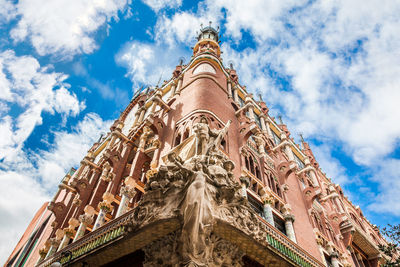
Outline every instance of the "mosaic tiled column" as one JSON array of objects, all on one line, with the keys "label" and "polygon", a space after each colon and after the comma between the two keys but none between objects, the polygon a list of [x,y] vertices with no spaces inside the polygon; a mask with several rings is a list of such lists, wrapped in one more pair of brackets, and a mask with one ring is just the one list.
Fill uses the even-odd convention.
[{"label": "mosaic tiled column", "polygon": [[70,239],[74,237],[76,233],[75,228],[79,225],[79,221],[77,219],[73,218],[71,218],[68,223],[69,225],[69,227],[64,229],[64,235],[62,240],[59,246],[57,251],[59,251],[66,247],[69,243]]},{"label": "mosaic tiled column", "polygon": [[106,215],[112,211],[113,207],[111,204],[114,198],[115,197],[111,194],[107,192],[103,194],[103,201],[98,204],[99,212],[94,225],[93,230],[93,231],[100,227],[105,223],[106,219]]},{"label": "mosaic tiled column", "polygon": [[50,247],[45,257],[46,260],[48,258],[56,252],[60,244],[62,237],[63,239],[64,232],[62,229],[58,229],[55,234],[55,237],[49,239]]},{"label": "mosaic tiled column", "polygon": [[50,239],[46,241],[44,246],[43,248],[39,250],[39,258],[37,262],[37,263],[45,259],[46,256],[51,246],[51,242]]},{"label": "mosaic tiled column", "polygon": [[274,203],[274,199],[273,196],[266,194],[265,193],[262,197],[263,205],[263,212],[264,218],[267,222],[273,226],[275,226],[274,221],[272,209],[271,205],[275,204]]},{"label": "mosaic tiled column", "polygon": [[296,243],[297,242],[296,239],[294,230],[293,223],[295,219],[294,215],[290,214],[286,214],[284,215],[285,225],[286,233],[289,239]]},{"label": "mosaic tiled column", "polygon": [[[116,214],[116,218],[122,215],[127,212],[129,204],[129,203],[131,200],[136,194],[136,190],[134,186],[133,187],[131,186],[126,185],[121,187],[121,192],[120,190],[121,198],[120,204],[119,206]],[[133,180],[132,178],[128,177],[128,179],[132,179]]]},{"label": "mosaic tiled column", "polygon": [[289,239],[296,243],[297,243],[294,230],[293,223],[295,220],[294,214],[293,216],[291,213],[291,207],[289,204],[285,204],[282,210],[283,211],[283,215],[285,222],[285,227],[286,233]]},{"label": "mosaic tiled column", "polygon": [[81,238],[85,233],[87,226],[91,224],[93,222],[93,218],[95,213],[95,211],[93,207],[89,205],[87,205],[84,210],[85,212],[85,213],[79,216],[80,225],[79,226],[76,234],[73,241],[74,242]]}]

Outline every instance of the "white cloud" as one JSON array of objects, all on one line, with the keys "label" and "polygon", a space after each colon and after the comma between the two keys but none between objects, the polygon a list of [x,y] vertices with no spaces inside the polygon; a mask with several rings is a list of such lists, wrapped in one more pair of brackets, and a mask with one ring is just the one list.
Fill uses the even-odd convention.
[{"label": "white cloud", "polygon": [[200,29],[200,25],[207,26],[210,21],[213,22],[214,27],[218,26],[218,21],[222,18],[222,14],[221,14],[214,9],[210,9],[206,6],[205,9],[201,9],[197,14],[189,12],[178,12],[174,14],[170,17],[163,15],[159,17],[155,29],[155,36],[156,40],[160,43],[165,43],[173,47],[177,46],[176,42],[184,43],[186,45],[193,43],[195,41],[196,33]]},{"label": "white cloud", "polygon": [[[53,132],[54,136],[54,143],[46,150],[33,151],[19,150],[13,158],[14,162],[3,162],[0,166],[0,181],[2,185],[0,192],[0,233],[3,237],[0,242],[0,261],[5,261],[13,248],[17,243],[21,235],[36,211],[44,202],[50,200],[56,187],[63,177],[71,167],[77,167],[89,148],[99,137],[101,132],[107,131],[113,121],[103,121],[97,114],[89,113],[70,131],[63,131]],[[5,123],[1,123],[0,127],[4,127]],[[12,229],[8,226],[13,225]]]},{"label": "white cloud", "polygon": [[16,9],[12,2],[7,0],[0,0],[0,25],[11,20],[12,19],[17,15]]},{"label": "white cloud", "polygon": [[27,226],[35,213],[44,202],[49,200],[50,196],[43,189],[39,183],[27,175],[12,171],[0,171],[0,181],[2,185],[0,192],[0,234],[2,237],[0,243],[0,261],[5,262]]},{"label": "white cloud", "polygon": [[182,2],[182,0],[142,0],[145,4],[152,8],[155,12],[157,12],[162,9],[167,8],[177,8],[181,6]]},{"label": "white cloud", "polygon": [[16,41],[22,41],[28,39],[40,55],[58,54],[64,57],[70,57],[76,54],[92,52],[96,47],[94,36],[97,30],[107,22],[113,19],[118,19],[118,12],[125,10],[130,0],[98,0],[94,1],[64,0],[53,1],[37,0],[21,0],[16,5],[17,12],[20,17],[16,26],[11,32],[11,37]]},{"label": "white cloud", "polygon": [[49,66],[45,67],[41,67],[38,61],[34,58],[30,56],[16,56],[13,51],[9,50],[0,53],[0,82],[1,86],[0,101],[3,107],[18,107],[17,115],[0,117],[0,134],[3,138],[0,144],[0,159],[5,159],[5,161],[13,161],[13,157],[19,152],[25,141],[30,135],[35,127],[42,123],[42,112],[47,112],[52,113],[56,112],[64,116],[76,116],[85,106],[83,102],[79,102],[75,95],[66,89],[70,86],[63,81],[67,78],[64,74],[49,71]]},{"label": "white cloud", "polygon": [[400,217],[400,204],[399,200],[398,195],[400,191],[400,181],[399,177],[400,169],[400,159],[389,159],[381,163],[378,170],[371,179],[371,180],[379,185],[378,192],[376,195],[374,202],[367,207],[371,211],[385,214],[393,214]]},{"label": "white cloud", "polygon": [[36,161],[38,168],[40,178],[44,187],[48,189],[54,188],[59,183],[61,179],[70,168],[77,165],[84,156],[92,144],[96,142],[99,137],[101,132],[106,132],[113,121],[103,121],[96,113],[89,113],[75,126],[71,132],[65,131],[54,132],[54,140],[49,150],[39,152],[36,157],[37,157]]},{"label": "white cloud", "polygon": [[174,47],[169,47],[164,44],[148,44],[134,41],[128,43],[120,50],[116,56],[117,63],[126,67],[128,71],[127,75],[133,82],[135,87],[141,84],[152,86],[156,85],[160,78],[169,79],[175,67],[179,63],[179,58],[187,52],[181,49]]},{"label": "white cloud", "polygon": [[[398,106],[400,99],[400,30],[400,4],[395,1],[367,1],[349,0],[337,1],[290,2],[263,1],[248,3],[247,2],[218,0],[205,2],[199,5],[197,13],[179,11],[169,17],[163,16],[157,24],[156,35],[158,41],[162,40],[170,44],[195,43],[192,39],[187,38],[198,28],[198,18],[203,18],[208,11],[217,23],[224,23],[225,39],[231,37],[234,42],[240,42],[243,32],[248,32],[255,42],[255,47],[238,52],[226,42],[222,44],[224,61],[234,61],[241,81],[251,92],[262,91],[265,101],[270,105],[272,114],[282,113],[293,133],[303,132],[305,136],[316,139],[332,146],[329,150],[325,147],[319,155],[331,155],[338,145],[358,164],[368,168],[373,174],[396,148],[400,139],[400,110]],[[344,170],[334,171],[340,164],[330,158],[320,158],[325,165],[335,181],[348,182]],[[396,197],[386,186],[379,186],[379,193],[391,203]],[[391,213],[400,214],[400,207]],[[281,83],[282,79],[288,81],[288,84]]]}]

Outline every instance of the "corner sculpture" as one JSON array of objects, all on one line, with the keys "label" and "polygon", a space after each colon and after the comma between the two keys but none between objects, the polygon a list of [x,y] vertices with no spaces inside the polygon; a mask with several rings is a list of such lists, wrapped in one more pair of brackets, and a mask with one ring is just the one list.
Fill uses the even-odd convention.
[{"label": "corner sculpture", "polygon": [[237,245],[216,235],[214,229],[218,220],[248,234],[256,240],[266,244],[266,228],[248,204],[246,199],[241,192],[241,187],[233,176],[234,163],[223,153],[218,148],[221,141],[225,136],[231,122],[227,122],[226,126],[220,130],[211,130],[205,118],[193,126],[194,134],[162,158],[164,162],[157,171],[153,170],[148,171],[146,175],[149,180],[145,187],[146,192],[136,208],[129,226],[130,232],[135,232],[140,228],[157,221],[178,218],[180,225],[177,230],[153,242],[142,248],[145,254],[144,267],[159,266],[185,266],[190,267],[213,266],[243,266],[242,258],[244,253]]}]

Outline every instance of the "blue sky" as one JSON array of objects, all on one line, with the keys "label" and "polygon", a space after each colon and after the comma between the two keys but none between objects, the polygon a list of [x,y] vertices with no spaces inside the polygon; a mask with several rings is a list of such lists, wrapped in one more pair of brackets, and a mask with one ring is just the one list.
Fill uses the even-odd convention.
[{"label": "blue sky", "polygon": [[240,81],[252,93],[261,94],[269,107],[272,117],[281,114],[297,142],[300,131],[310,144],[322,168],[335,183],[340,183],[353,203],[360,206],[370,221],[382,226],[388,223],[398,223],[400,218],[400,178],[400,108],[400,4],[396,0],[287,1],[257,0],[249,1],[207,0],[199,2],[176,0],[145,0],[141,1],[115,0],[82,1],[62,0],[53,1],[35,0],[11,1],[0,0],[0,179],[2,186],[0,190],[0,262],[5,260],[35,212],[43,202],[50,199],[58,183],[69,168],[77,165],[91,144],[97,140],[129,102],[134,92],[141,86],[156,85],[159,79],[169,79],[173,69],[181,57],[189,61],[196,31],[210,20],[221,27],[223,59],[225,64],[232,62],[238,72]]}]

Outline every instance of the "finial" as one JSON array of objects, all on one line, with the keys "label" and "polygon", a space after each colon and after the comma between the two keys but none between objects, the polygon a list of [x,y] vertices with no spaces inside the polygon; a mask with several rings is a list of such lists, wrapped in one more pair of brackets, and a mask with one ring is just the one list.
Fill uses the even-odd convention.
[{"label": "finial", "polygon": [[203,29],[203,23],[201,23],[200,26],[201,29]]},{"label": "finial", "polygon": [[99,139],[98,139],[97,143],[100,143],[102,139],[105,134],[103,131],[100,135]]},{"label": "finial", "polygon": [[303,143],[305,142],[303,136],[303,134],[301,133],[299,133],[300,138]]},{"label": "finial", "polygon": [[163,73],[161,73],[158,81],[156,87],[157,89],[159,86],[159,84],[162,78],[162,77],[164,71],[161,72]]},{"label": "finial", "polygon": [[217,31],[219,34],[220,27],[221,26],[217,26]]},{"label": "finial", "polygon": [[233,70],[233,63],[230,63],[230,69]]},{"label": "finial", "polygon": [[212,22],[212,21],[209,21],[209,25],[211,28]]},{"label": "finial", "polygon": [[280,124],[283,124],[282,117],[281,115],[278,115],[278,118],[280,122]]},{"label": "finial", "polygon": [[261,102],[263,101],[262,96],[259,92],[258,96]]}]

